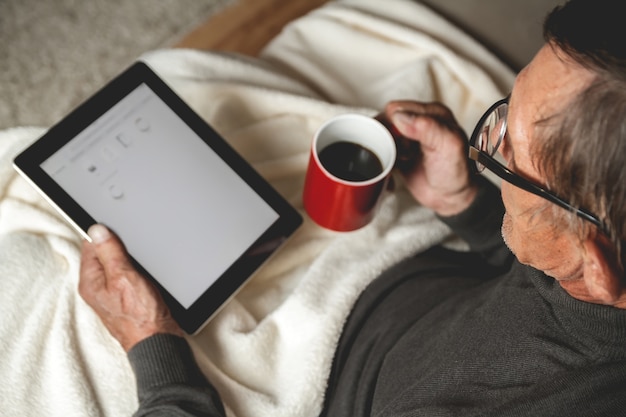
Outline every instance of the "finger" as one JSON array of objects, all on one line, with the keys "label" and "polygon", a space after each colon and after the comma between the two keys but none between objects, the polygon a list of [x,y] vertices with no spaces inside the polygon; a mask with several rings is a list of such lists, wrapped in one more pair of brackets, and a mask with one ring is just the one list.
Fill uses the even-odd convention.
[{"label": "finger", "polygon": [[395,128],[394,124],[388,119],[386,114],[383,112],[375,116],[375,119],[382,123],[383,125],[391,134],[395,143],[397,152],[396,160],[394,166],[397,169],[402,172],[407,170],[416,163],[420,155],[420,145],[418,141],[405,137],[399,130]]},{"label": "finger", "polygon": [[398,131],[405,137],[418,141],[422,146],[422,150],[436,150],[442,143],[442,136],[450,134],[450,130],[438,120],[431,115],[411,113],[401,110],[392,114],[391,118],[392,122]]},{"label": "finger", "polygon": [[94,245],[84,240],[81,250],[81,260],[80,264],[78,290],[79,294],[85,301],[89,305],[93,307],[97,306],[97,294],[107,287],[106,279],[107,279],[102,266],[97,256]]},{"label": "finger", "polygon": [[391,119],[392,115],[397,112],[403,112],[416,115],[428,116],[436,119],[447,120],[454,120],[454,117],[451,111],[445,106],[439,103],[433,102],[426,103],[422,102],[407,100],[395,100],[397,101],[392,101],[387,104],[385,110],[387,117]]},{"label": "finger", "polygon": [[88,229],[88,234],[92,240],[92,245],[96,255],[107,277],[113,279],[124,275],[128,278],[132,278],[133,274],[125,274],[129,271],[134,271],[125,248],[119,238],[103,225],[95,224]]},{"label": "finger", "polygon": [[424,103],[413,101],[403,100],[388,102],[385,111],[385,118],[390,121],[398,132],[406,138],[420,142],[422,147],[436,149],[440,142],[441,135],[457,130],[457,125],[451,112],[448,108],[438,103]]}]

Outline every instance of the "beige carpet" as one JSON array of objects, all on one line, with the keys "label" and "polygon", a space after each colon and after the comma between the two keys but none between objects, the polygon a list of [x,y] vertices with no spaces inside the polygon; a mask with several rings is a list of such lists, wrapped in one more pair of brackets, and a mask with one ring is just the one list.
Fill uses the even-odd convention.
[{"label": "beige carpet", "polygon": [[0,129],[21,126],[50,126],[128,65],[142,52],[172,45],[192,28],[234,0],[0,0]]}]

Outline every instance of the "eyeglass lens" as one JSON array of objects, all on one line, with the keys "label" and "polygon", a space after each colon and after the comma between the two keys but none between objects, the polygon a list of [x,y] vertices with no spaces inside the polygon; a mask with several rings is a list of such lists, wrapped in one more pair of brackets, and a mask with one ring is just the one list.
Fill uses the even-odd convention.
[{"label": "eyeglass lens", "polygon": [[[507,126],[506,120],[508,112],[508,103],[502,103],[491,112],[485,119],[478,133],[475,146],[480,150],[490,156],[494,156],[501,144],[506,134]],[[481,171],[485,168],[483,165],[476,161],[477,168]]]}]

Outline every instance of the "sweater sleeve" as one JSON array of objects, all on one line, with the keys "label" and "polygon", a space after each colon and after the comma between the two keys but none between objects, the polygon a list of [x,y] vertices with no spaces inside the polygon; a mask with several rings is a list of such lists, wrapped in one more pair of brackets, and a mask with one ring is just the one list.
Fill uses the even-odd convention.
[{"label": "sweater sleeve", "polygon": [[446,224],[461,238],[469,244],[471,251],[478,253],[486,259],[492,265],[505,267],[510,265],[513,255],[505,244],[501,232],[503,218],[505,211],[499,188],[482,176],[477,176],[477,182],[479,189],[476,198],[466,210],[456,215],[447,217],[438,217]]},{"label": "sweater sleeve", "polygon": [[165,334],[157,334],[139,343],[128,352],[128,357],[136,377],[139,403],[139,407],[134,416],[225,416],[224,409],[218,394],[201,372],[195,361],[193,354],[186,340],[177,336]]}]

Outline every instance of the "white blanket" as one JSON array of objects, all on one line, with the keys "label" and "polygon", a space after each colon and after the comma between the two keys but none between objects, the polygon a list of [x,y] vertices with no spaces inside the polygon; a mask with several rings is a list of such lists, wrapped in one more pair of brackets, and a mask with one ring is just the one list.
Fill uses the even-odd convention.
[{"label": "white blanket", "polygon": [[[230,416],[316,416],[321,409],[326,380],[343,323],[361,290],[382,271],[407,256],[450,238],[448,230],[427,210],[416,205],[401,185],[386,197],[375,222],[353,233],[331,233],[313,224],[302,210],[301,191],[310,141],[315,129],[327,118],[347,111],[374,115],[391,99],[439,100],[450,106],[468,132],[484,109],[511,89],[514,74],[474,41],[418,3],[406,0],[345,0],[330,4],[293,23],[267,47],[259,59],[244,59],[234,56],[185,50],[158,50],[143,57],[199,114],[207,120],[306,217],[304,225],[288,243],[191,343],[200,366],[221,393]],[[44,132],[41,128],[17,128],[0,133],[0,416],[129,416],[137,406],[134,378],[123,352],[77,294],[79,236],[11,170],[12,156]]]}]

